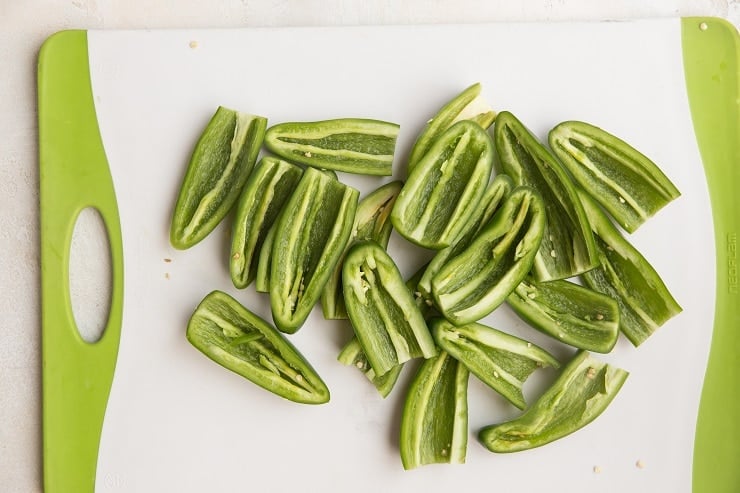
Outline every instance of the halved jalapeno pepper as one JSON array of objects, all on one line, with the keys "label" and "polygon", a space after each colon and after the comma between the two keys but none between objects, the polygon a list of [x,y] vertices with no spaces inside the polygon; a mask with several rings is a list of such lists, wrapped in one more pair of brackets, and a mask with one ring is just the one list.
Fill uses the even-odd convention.
[{"label": "halved jalapeno pepper", "polygon": [[272,257],[270,261],[269,292],[274,321],[281,331],[291,333],[299,329],[318,300],[331,273],[340,258],[350,236],[359,194],[357,190],[342,184],[326,174],[314,168],[307,168],[277,222],[272,248]]},{"label": "halved jalapeno pepper", "polygon": [[526,276],[531,268],[541,242],[546,220],[544,206],[538,193],[528,187],[517,187],[507,198],[491,220],[472,243],[459,254],[449,259],[431,279],[432,293],[437,307],[446,318],[457,326],[477,321],[498,307]]},{"label": "halved jalapeno pepper", "polygon": [[544,202],[547,215],[547,222],[540,248],[535,259],[533,272],[537,281],[545,281],[568,278],[593,268],[598,264],[594,240],[574,184],[561,165],[515,116],[508,112],[501,112],[497,117],[494,129],[494,137],[499,165],[504,172],[510,176],[516,185],[527,185],[538,191]]},{"label": "halved jalapeno pepper", "polygon": [[421,357],[428,358],[437,353],[436,347],[421,313],[394,262],[382,247],[373,242],[360,242],[351,247],[345,258],[342,271],[344,295],[349,318],[364,353],[376,375],[381,376],[396,366],[413,358]]},{"label": "halved jalapeno pepper", "polygon": [[485,427],[479,433],[479,439],[484,446],[492,452],[503,453],[525,450],[541,446],[572,433],[585,426],[599,416],[613,400],[628,376],[628,372],[599,361],[585,351],[581,351],[567,364],[555,382],[548,389],[523,415],[509,422]]},{"label": "halved jalapeno pepper", "polygon": [[543,349],[527,341],[478,323],[456,326],[443,319],[436,319],[431,323],[433,336],[440,347],[467,367],[472,373],[518,408],[523,409],[526,405],[522,390],[523,383],[538,368],[546,366],[559,367],[558,361]]},{"label": "halved jalapeno pepper", "polygon": [[464,120],[455,124],[438,137],[411,172],[395,203],[391,217],[394,226],[399,233],[410,241],[421,246],[438,250],[451,244],[470,227],[468,220],[479,205],[488,184],[491,172],[494,152],[491,138],[481,126],[471,121]]},{"label": "halved jalapeno pepper", "polygon": [[622,140],[598,127],[580,121],[568,121],[559,124],[549,132],[550,146],[575,179],[628,232],[633,232],[646,220],[671,201],[680,196],[678,189],[653,161]]},{"label": "halved jalapeno pepper", "polygon": [[226,215],[235,203],[254,165],[264,137],[267,123],[266,118],[219,107],[209,122],[195,147],[184,178],[175,207],[170,232],[170,242],[176,249],[187,249],[198,243],[210,233]]},{"label": "halved jalapeno pepper", "polygon": [[244,377],[267,390],[292,401],[310,404],[321,404],[329,401],[329,390],[316,372],[300,353],[287,339],[268,323],[244,307],[226,293],[214,291],[204,298],[193,313],[187,328],[187,339],[199,350],[218,364]]}]

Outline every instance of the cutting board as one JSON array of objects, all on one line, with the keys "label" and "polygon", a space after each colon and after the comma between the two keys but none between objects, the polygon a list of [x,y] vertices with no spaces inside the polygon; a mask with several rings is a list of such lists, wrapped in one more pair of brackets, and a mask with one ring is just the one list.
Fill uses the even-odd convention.
[{"label": "cutting board", "polygon": [[[738,492],[740,475],[734,463],[740,450],[740,335],[737,263],[738,199],[738,42],[734,28],[722,20],[693,18],[627,22],[151,31],[67,31],[52,36],[40,51],[39,67],[45,488],[48,493],[63,492],[390,491],[403,491]],[[469,390],[470,431],[466,465],[432,465],[408,472],[402,470],[397,441],[404,392],[415,366],[409,364],[394,392],[384,401],[359,372],[336,362],[337,353],[352,333],[346,322],[326,322],[317,309],[291,340],[312,363],[332,391],[330,404],[306,407],[278,398],[208,360],[185,341],[185,326],[195,306],[212,289],[226,290],[262,317],[270,321],[267,295],[233,289],[228,276],[229,223],[223,224],[194,249],[176,252],[167,241],[172,209],[191,152],[200,132],[218,105],[267,116],[271,123],[351,116],[388,120],[401,124],[394,175],[404,178],[404,160],[418,131],[443,103],[473,82],[482,82],[485,98],[498,110],[511,110],[541,138],[559,121],[574,119],[592,122],[627,140],[658,163],[683,194],[629,237],[662,276],[684,310],[637,350],[624,339],[604,359],[631,372],[628,381],[606,412],[583,430],[539,449],[507,455],[492,455],[476,442],[477,429],[516,417],[517,411],[472,377]],[[77,332],[71,310],[67,276],[71,234],[81,209],[96,207],[105,222],[111,246],[113,290],[108,324],[100,341],[86,344]],[[535,331],[502,306],[483,322],[528,339],[566,360],[573,352]],[[393,236],[389,249],[407,276],[431,256]],[[556,374],[543,370],[524,386],[528,402],[534,401]],[[365,193],[388,180],[339,174],[340,178]]]}]

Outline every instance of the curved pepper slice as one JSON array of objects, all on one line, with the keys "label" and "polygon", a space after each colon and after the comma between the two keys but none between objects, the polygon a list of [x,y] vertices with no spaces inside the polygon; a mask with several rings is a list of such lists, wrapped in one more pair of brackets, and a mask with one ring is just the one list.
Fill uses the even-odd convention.
[{"label": "curved pepper slice", "polygon": [[[357,208],[352,234],[349,241],[348,246],[357,241],[373,240],[386,249],[392,229],[392,224],[389,219],[392,208],[403,184],[399,181],[393,181],[382,186],[369,194],[360,201]],[[326,319],[347,319],[347,314],[342,292],[341,273],[342,259],[337,264],[321,295],[321,302],[323,314]]]},{"label": "curved pepper slice", "polygon": [[208,235],[226,215],[237,200],[244,184],[252,170],[264,138],[267,119],[262,117],[238,112],[220,106],[209,122],[195,147],[184,178],[175,207],[170,232],[170,242],[175,248],[182,249],[190,248]]},{"label": "curved pepper slice", "polygon": [[213,361],[277,395],[295,402],[310,404],[328,403],[330,396],[328,388],[316,372],[295,347],[273,327],[224,292],[214,291],[203,299],[194,312],[188,324],[186,336],[190,343]]},{"label": "curved pepper slice", "polygon": [[570,434],[585,426],[599,416],[612,401],[622,386],[628,375],[626,371],[596,360],[586,350],[577,354],[565,367],[555,383],[522,415],[518,418],[502,424],[485,427],[479,432],[479,439],[484,446],[492,452],[505,453],[530,449],[541,446]]},{"label": "curved pepper slice", "polygon": [[437,138],[427,152],[411,172],[406,183],[401,191],[391,214],[393,225],[399,233],[413,243],[429,248],[440,249],[452,244],[469,226],[468,219],[478,206],[488,184],[491,172],[494,152],[491,139],[479,124],[464,120],[455,124]]},{"label": "curved pepper slice", "polygon": [[325,285],[345,247],[350,235],[358,200],[359,192],[355,189],[344,185],[317,169],[307,168],[275,225],[269,282],[270,298],[273,318],[278,328],[284,332],[293,333],[299,329],[318,300]]},{"label": "curved pepper slice", "polygon": [[532,187],[540,193],[545,204],[547,213],[547,223],[541,246],[534,263],[534,275],[537,281],[545,281],[568,278],[593,268],[598,264],[594,240],[581,204],[578,199],[575,186],[561,165],[550,153],[526,128],[515,116],[508,112],[501,112],[497,117],[494,129],[494,137],[499,163],[504,173],[508,174],[516,185],[524,185]]},{"label": "curved pepper slice", "polygon": [[437,463],[446,463],[461,464],[465,463],[468,431],[468,417],[467,394],[469,372],[466,368],[447,353],[441,352],[436,356],[427,360],[421,365],[412,382],[405,400],[400,429],[400,453],[404,469],[408,470],[423,465]]},{"label": "curved pepper slice", "polygon": [[541,242],[546,220],[544,206],[538,193],[528,187],[517,187],[509,196],[488,224],[468,247],[445,263],[432,278],[432,293],[437,307],[446,318],[456,325],[462,325],[479,320],[499,306],[524,278],[530,270]]},{"label": "curved pepper slice", "polygon": [[351,247],[345,258],[342,271],[344,295],[349,318],[362,349],[376,375],[381,376],[396,366],[414,358],[421,357],[428,358],[435,355],[437,351],[423,317],[394,262],[382,247],[373,242],[360,242]]},{"label": "curved pepper slice", "polygon": [[559,362],[545,350],[527,341],[478,323],[456,326],[443,319],[437,319],[431,323],[433,337],[439,346],[463,364],[484,383],[500,394],[519,409],[524,409],[526,404],[522,391],[523,382],[538,368],[548,366],[559,368]]},{"label": "curved pepper slice", "polygon": [[433,118],[428,121],[425,127],[415,142],[408,159],[407,170],[409,174],[413,168],[427,152],[436,138],[454,124],[462,120],[470,120],[479,124],[482,128],[487,129],[494,121],[496,114],[481,95],[481,83],[475,83],[467,88],[443,106]]},{"label": "curved pepper slice", "polygon": [[584,192],[581,192],[581,199],[596,237],[600,261],[600,266],[582,275],[584,282],[592,289],[615,299],[619,307],[620,319],[620,329],[634,346],[638,346],[668,320],[683,310],[673,297],[659,275],[646,259],[620,234],[596,202]]},{"label": "curved pepper slice", "polygon": [[362,371],[365,375],[374,385],[383,398],[389,395],[396,383],[403,367],[403,363],[392,368],[383,375],[377,376],[368,361],[357,338],[353,337],[345,346],[341,351],[337,357],[338,361],[348,366],[353,366]]},{"label": "curved pepper slice", "polygon": [[598,127],[580,121],[568,121],[559,124],[549,132],[549,145],[577,182],[585,189],[589,190],[593,198],[610,213],[619,224],[628,232],[633,232],[646,220],[671,201],[680,196],[678,189],[653,161],[622,140]]},{"label": "curved pepper slice", "polygon": [[358,174],[391,176],[392,172],[392,164],[399,127],[396,123],[367,119],[344,118],[312,122],[291,122],[278,124],[268,129],[265,136],[265,145],[273,153],[287,160],[318,168]]},{"label": "curved pepper slice", "polygon": [[447,261],[463,251],[475,238],[491,219],[513,187],[511,180],[507,175],[500,174],[496,176],[487,189],[477,209],[473,211],[469,220],[472,226],[453,244],[437,252],[424,271],[417,285],[417,290],[427,299],[431,299],[431,281],[434,276]]},{"label": "curved pepper slice", "polygon": [[526,279],[507,297],[507,302],[519,316],[533,327],[550,336],[574,347],[602,353],[609,353],[616,343],[619,335],[619,310],[616,301],[610,297],[595,291],[564,280],[551,281],[539,283],[531,279]]},{"label": "curved pepper slice", "polygon": [[259,162],[245,184],[237,209],[232,231],[230,271],[232,281],[237,288],[244,288],[254,279],[257,269],[257,258],[265,237],[300,179],[302,171],[299,167],[273,157],[264,157]]}]

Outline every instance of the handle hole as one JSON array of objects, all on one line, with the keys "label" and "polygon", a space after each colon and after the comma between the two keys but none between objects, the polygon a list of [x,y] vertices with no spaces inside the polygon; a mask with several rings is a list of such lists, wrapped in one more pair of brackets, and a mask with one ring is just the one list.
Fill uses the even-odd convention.
[{"label": "handle hole", "polygon": [[104,220],[96,208],[88,207],[80,212],[75,223],[71,241],[69,263],[69,285],[72,309],[77,330],[83,340],[89,343],[97,342],[103,335],[110,312],[112,286],[112,276],[110,244]]}]

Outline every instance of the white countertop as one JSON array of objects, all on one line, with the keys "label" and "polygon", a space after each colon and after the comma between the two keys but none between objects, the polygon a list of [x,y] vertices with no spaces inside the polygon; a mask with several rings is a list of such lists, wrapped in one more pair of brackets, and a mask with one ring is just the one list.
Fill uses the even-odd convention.
[{"label": "white countertop", "polygon": [[[396,2],[379,0],[229,0],[161,2],[149,0],[30,0],[23,2],[4,2],[0,9],[0,59],[2,63],[0,90],[0,250],[0,278],[3,282],[0,299],[0,491],[11,493],[32,493],[42,491],[41,444],[41,386],[39,293],[38,182],[35,70],[37,52],[44,39],[55,31],[71,28],[159,28],[444,23],[485,22],[519,20],[530,21],[623,19],[704,15],[724,17],[740,26],[740,0],[616,0],[599,2],[592,0],[524,0],[517,2],[502,0],[409,0]],[[84,287],[85,277],[75,281]]]}]

